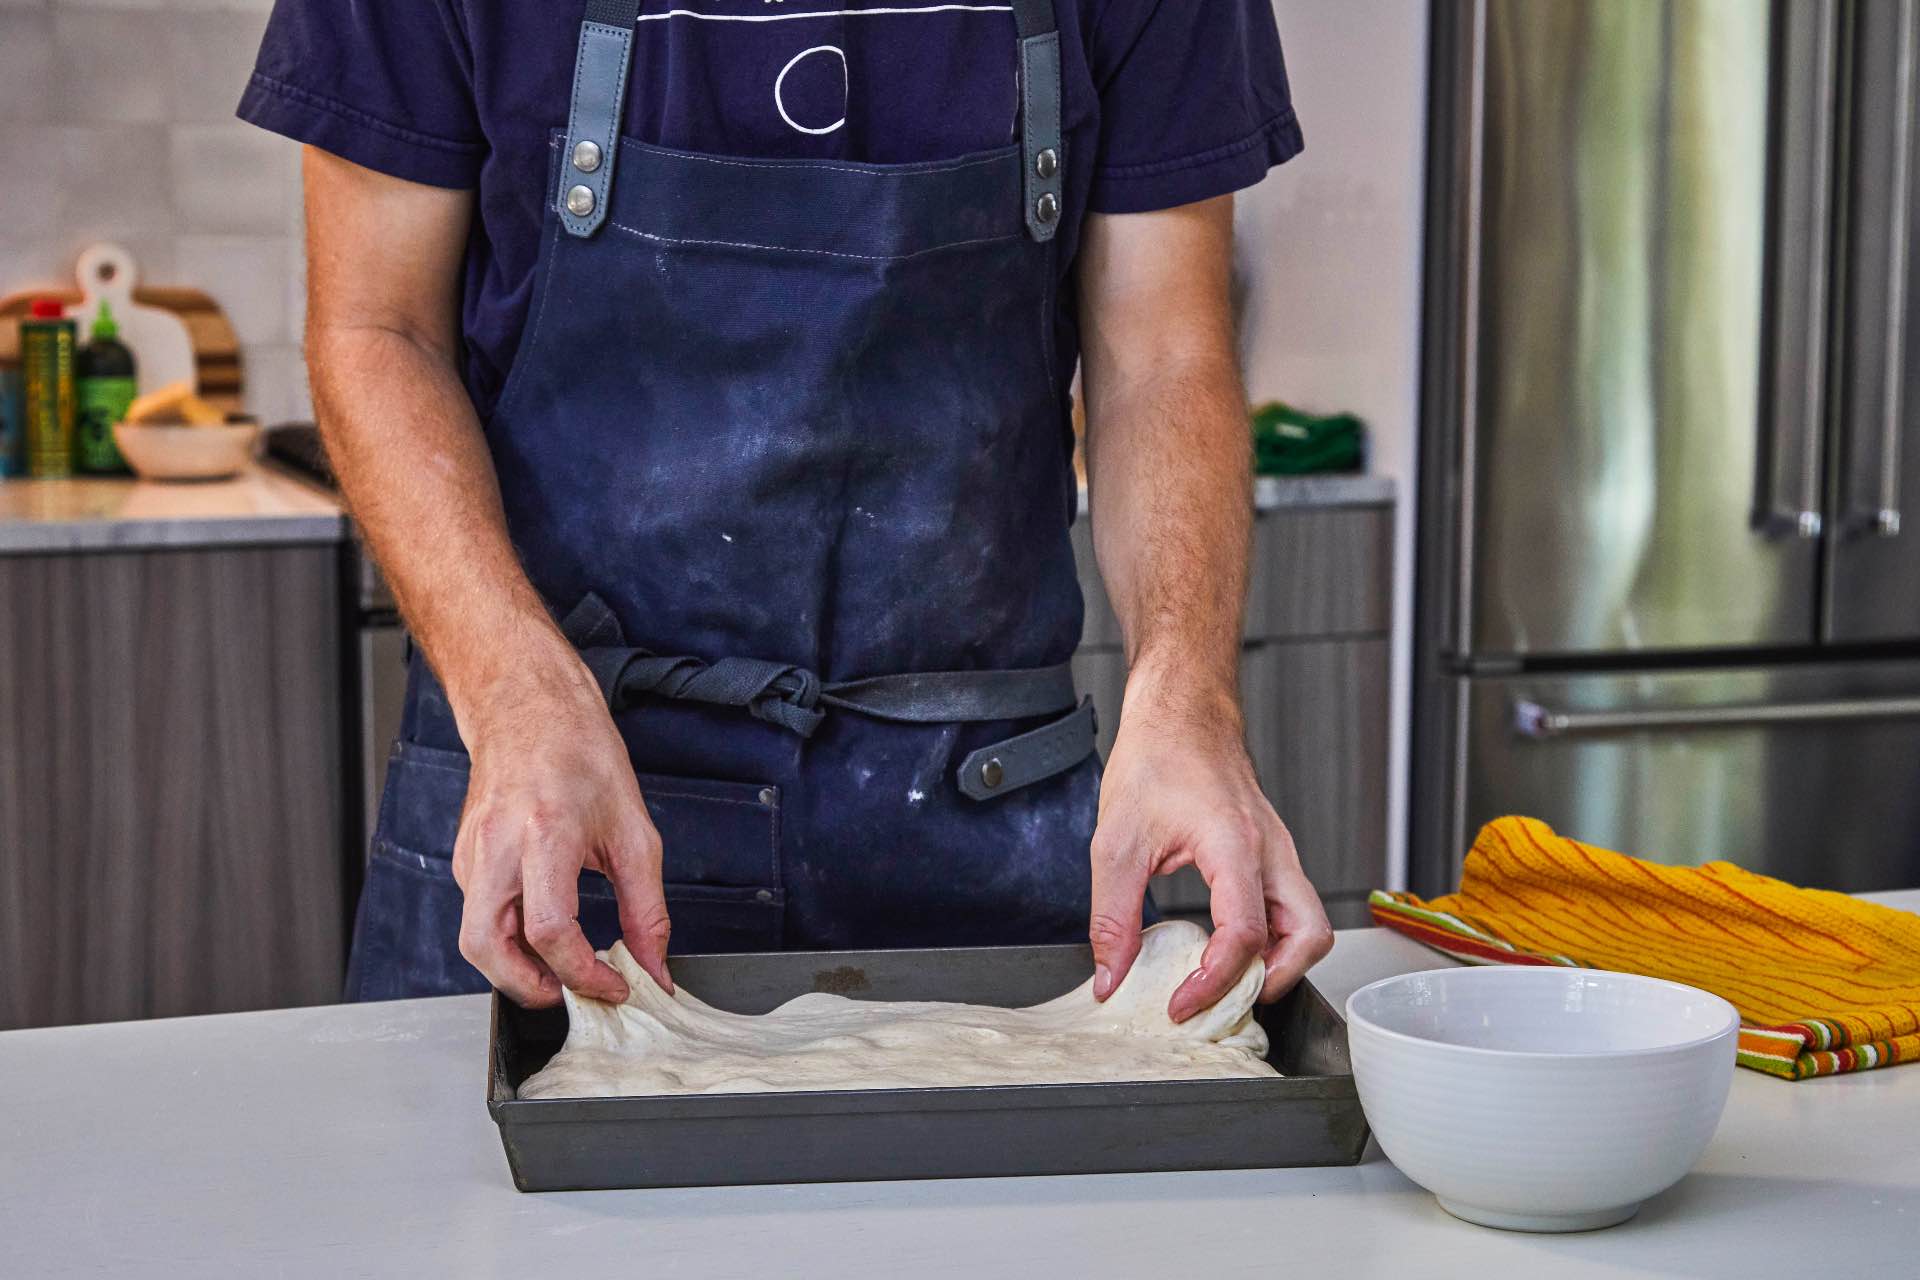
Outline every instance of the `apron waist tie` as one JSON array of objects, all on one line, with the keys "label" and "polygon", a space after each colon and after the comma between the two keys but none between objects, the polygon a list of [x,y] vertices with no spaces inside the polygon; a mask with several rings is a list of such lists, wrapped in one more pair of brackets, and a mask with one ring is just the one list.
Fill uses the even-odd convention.
[{"label": "apron waist tie", "polygon": [[806,668],[751,658],[725,657],[712,662],[689,656],[664,656],[626,645],[617,617],[599,596],[590,594],[563,620],[562,631],[579,650],[613,712],[624,711],[649,696],[744,708],[751,716],[809,738],[832,707],[895,722],[934,724],[1022,719],[1065,711],[1051,723],[971,752],[957,768],[958,787],[972,800],[987,800],[1064,772],[1094,752],[1097,727],[1091,698],[1077,699],[1069,663],[1042,668],[897,674],[828,683]]}]

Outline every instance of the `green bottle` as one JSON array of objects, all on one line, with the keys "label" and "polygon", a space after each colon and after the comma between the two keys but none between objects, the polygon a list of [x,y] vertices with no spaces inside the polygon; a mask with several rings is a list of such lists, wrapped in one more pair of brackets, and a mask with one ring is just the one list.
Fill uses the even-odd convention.
[{"label": "green bottle", "polygon": [[79,471],[97,474],[121,473],[128,470],[113,438],[113,427],[124,420],[127,409],[137,394],[135,361],[129,349],[117,340],[118,328],[108,303],[103,298],[91,329],[90,340],[77,356],[75,458]]}]

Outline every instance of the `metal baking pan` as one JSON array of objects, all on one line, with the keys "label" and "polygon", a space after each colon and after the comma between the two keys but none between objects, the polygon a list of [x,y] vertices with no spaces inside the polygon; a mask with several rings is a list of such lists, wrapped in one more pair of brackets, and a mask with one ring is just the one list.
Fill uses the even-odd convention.
[{"label": "metal baking pan", "polygon": [[[1310,984],[1303,983],[1281,1002],[1257,1010],[1281,1078],[519,1100],[516,1087],[557,1053],[568,1029],[564,1009],[526,1011],[495,994],[490,1037],[489,1111],[497,1123],[517,1188],[533,1191],[1341,1165],[1358,1163],[1367,1138],[1340,1016]],[[716,1007],[739,1013],[763,1013],[798,995],[818,990],[865,999],[950,1001],[1013,1007],[1036,1004],[1078,986],[1093,967],[1089,948],[1068,946],[690,956],[673,959],[675,982]]]}]

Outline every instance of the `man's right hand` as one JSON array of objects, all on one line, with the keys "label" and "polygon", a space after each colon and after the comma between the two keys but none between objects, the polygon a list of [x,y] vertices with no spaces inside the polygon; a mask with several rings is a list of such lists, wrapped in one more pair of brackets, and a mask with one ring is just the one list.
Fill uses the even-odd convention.
[{"label": "man's right hand", "polygon": [[473,756],[469,787],[454,852],[453,871],[466,897],[458,942],[461,953],[502,991],[527,1008],[558,1004],[562,985],[584,995],[618,1003],[629,994],[626,982],[597,956],[578,924],[577,876],[584,867],[607,875],[616,894],[624,940],[639,965],[667,992],[673,989],[666,963],[669,923],[662,887],[662,843],[644,804],[623,742],[589,673],[570,653],[550,670],[518,680],[461,729]]},{"label": "man's right hand", "polygon": [[667,914],[661,889],[661,843],[643,804],[627,753],[595,684],[527,578],[507,531],[492,455],[460,374],[460,286],[475,194],[395,179],[310,146],[305,149],[308,283],[307,347],[316,414],[333,468],[409,625],[443,682],[473,763],[452,865],[466,897],[459,950],[500,989],[527,1006],[557,1004],[563,987],[615,1001],[627,994],[624,981],[595,957],[576,920],[578,872],[589,867],[608,875],[617,895],[625,941],[639,964],[667,990]]}]

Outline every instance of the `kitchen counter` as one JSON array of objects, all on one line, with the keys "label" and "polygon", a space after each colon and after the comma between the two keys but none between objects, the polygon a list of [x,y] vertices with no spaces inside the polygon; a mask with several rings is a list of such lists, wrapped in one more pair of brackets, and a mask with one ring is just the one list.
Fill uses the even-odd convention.
[{"label": "kitchen counter", "polygon": [[277,546],[340,542],[348,530],[343,506],[325,490],[271,467],[258,466],[228,480],[197,482],[153,482],[124,477],[79,477],[61,480],[0,479],[0,555],[219,546]]},{"label": "kitchen counter", "polygon": [[[328,491],[271,466],[259,466],[226,481],[160,483],[121,477],[79,477],[63,480],[0,479],[0,555],[243,545],[291,545],[339,542],[348,536],[350,527],[343,505]],[[1259,511],[1385,505],[1394,501],[1395,485],[1389,477],[1362,474],[1257,478],[1254,505]]]},{"label": "kitchen counter", "polygon": [[[1258,476],[1254,483],[1254,509],[1259,512],[1296,509],[1385,506],[1394,504],[1397,492],[1394,480],[1388,476],[1364,473],[1329,473],[1292,476]],[[1089,493],[1083,482],[1079,492],[1079,506],[1082,516],[1089,511]]]},{"label": "kitchen counter", "polygon": [[1373,506],[1392,504],[1396,491],[1392,477],[1364,473],[1350,474],[1333,473],[1295,476],[1262,476],[1255,479],[1254,504],[1257,511],[1315,507]]},{"label": "kitchen counter", "polygon": [[[497,1133],[483,1106],[487,1000],[466,998],[0,1033],[0,1220],[6,1238],[4,1271],[24,1276],[346,1276],[593,1277],[616,1265],[635,1274],[744,1277],[855,1276],[1342,1277],[1369,1276],[1738,1277],[1765,1268],[1762,1250],[1803,1260],[1822,1250],[1861,1275],[1909,1275],[1920,1262],[1920,1065],[1794,1084],[1740,1070],[1721,1128],[1698,1170],[1624,1226],[1595,1234],[1548,1237],[1493,1232],[1452,1220],[1376,1152],[1356,1168],[524,1195],[513,1190]],[[1344,931],[1315,979],[1335,1002],[1373,978],[1444,963],[1434,953],[1382,930]],[[1920,912],[1920,891],[1881,898]]]}]

